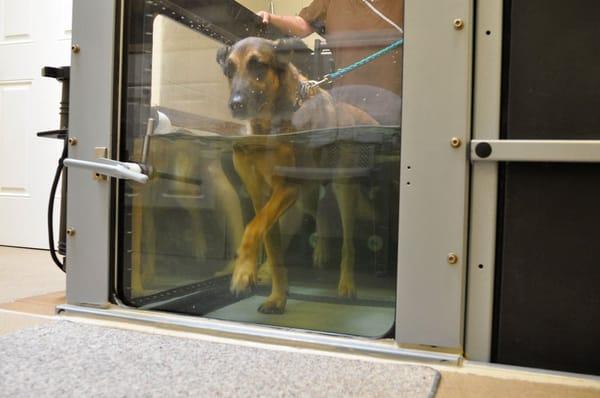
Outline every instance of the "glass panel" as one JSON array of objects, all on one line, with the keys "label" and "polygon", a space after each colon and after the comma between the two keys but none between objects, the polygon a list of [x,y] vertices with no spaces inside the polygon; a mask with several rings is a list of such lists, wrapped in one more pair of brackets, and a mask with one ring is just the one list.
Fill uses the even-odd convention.
[{"label": "glass panel", "polygon": [[283,38],[284,26],[264,25],[256,14],[263,2],[207,1],[138,1],[126,2],[123,100],[120,145],[120,159],[142,163],[151,177],[147,184],[120,182],[118,240],[118,294],[130,306],[237,321],[381,338],[394,327],[400,159],[401,49],[393,49],[375,61],[317,89],[308,82],[368,56],[403,36],[378,13],[402,25],[402,1],[374,1],[375,11],[358,1],[330,1],[330,8],[316,14],[318,1],[299,12],[303,21],[312,23],[305,33],[320,32],[316,40]]}]

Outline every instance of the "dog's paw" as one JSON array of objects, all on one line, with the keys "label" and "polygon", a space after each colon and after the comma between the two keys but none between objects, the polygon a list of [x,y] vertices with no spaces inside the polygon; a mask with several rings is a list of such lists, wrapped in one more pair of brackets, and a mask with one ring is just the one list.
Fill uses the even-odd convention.
[{"label": "dog's paw", "polygon": [[258,307],[257,311],[264,314],[283,314],[285,310],[286,302],[286,298],[274,298],[270,296],[267,300]]},{"label": "dog's paw", "polygon": [[353,280],[349,278],[344,278],[342,277],[339,282],[338,287],[338,295],[341,297],[355,299],[357,294],[356,289],[356,287]]},{"label": "dog's paw", "polygon": [[256,285],[257,279],[256,271],[255,267],[248,263],[244,264],[237,263],[235,267],[232,276],[231,282],[230,289],[233,294],[238,295],[245,293],[252,289]]}]

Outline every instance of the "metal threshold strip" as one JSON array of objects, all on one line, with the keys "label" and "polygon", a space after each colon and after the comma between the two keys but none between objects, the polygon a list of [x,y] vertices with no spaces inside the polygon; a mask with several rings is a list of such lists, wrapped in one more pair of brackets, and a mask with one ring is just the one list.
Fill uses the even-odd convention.
[{"label": "metal threshold strip", "polygon": [[600,140],[501,140],[471,140],[471,160],[479,162],[576,162],[587,162],[589,163],[600,162]]},{"label": "metal threshold strip", "polygon": [[313,348],[352,354],[357,354],[390,359],[454,365],[460,365],[462,361],[462,355],[413,349],[399,347],[389,342],[375,341],[359,338],[328,335],[315,332],[296,331],[287,329],[217,320],[151,311],[143,311],[118,307],[100,308],[67,304],[57,306],[57,311],[84,316],[92,316],[139,322],[165,327],[176,327],[195,330],[208,334],[226,337],[250,339],[258,342],[306,348]]}]

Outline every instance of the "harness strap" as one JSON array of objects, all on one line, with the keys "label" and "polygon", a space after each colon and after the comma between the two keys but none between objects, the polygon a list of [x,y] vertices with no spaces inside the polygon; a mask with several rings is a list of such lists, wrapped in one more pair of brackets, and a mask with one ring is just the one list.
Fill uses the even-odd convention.
[{"label": "harness strap", "polygon": [[296,94],[296,98],[294,106],[294,111],[297,111],[303,104],[305,100],[317,94],[319,85],[315,85],[313,80],[309,80],[299,81],[299,82]]}]

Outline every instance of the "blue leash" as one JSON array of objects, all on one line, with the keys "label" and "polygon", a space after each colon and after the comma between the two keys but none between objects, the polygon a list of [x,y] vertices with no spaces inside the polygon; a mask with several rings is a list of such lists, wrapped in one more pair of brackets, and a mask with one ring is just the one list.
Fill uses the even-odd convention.
[{"label": "blue leash", "polygon": [[318,81],[309,81],[309,88],[314,88],[326,83],[330,83],[355,70],[356,69],[361,67],[390,52],[402,46],[404,42],[403,38],[395,41],[386,47],[381,49],[374,53],[348,66],[341,68],[336,71],[331,73],[324,76],[322,80]]}]

